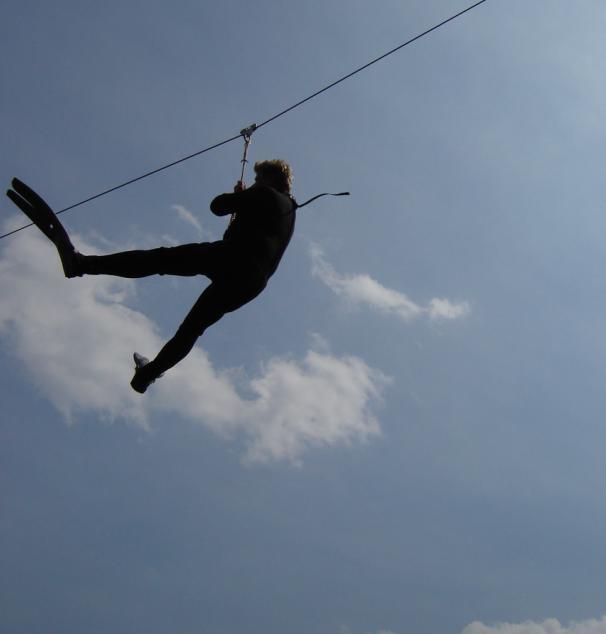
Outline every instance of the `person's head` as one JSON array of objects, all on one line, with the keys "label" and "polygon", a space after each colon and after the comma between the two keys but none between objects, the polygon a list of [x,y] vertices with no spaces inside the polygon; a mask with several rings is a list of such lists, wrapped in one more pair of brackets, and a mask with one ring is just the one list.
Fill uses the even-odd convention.
[{"label": "person's head", "polygon": [[288,163],[280,159],[275,159],[257,162],[255,162],[254,169],[256,176],[256,182],[261,182],[270,186],[285,194],[290,194],[292,183],[292,171]]}]

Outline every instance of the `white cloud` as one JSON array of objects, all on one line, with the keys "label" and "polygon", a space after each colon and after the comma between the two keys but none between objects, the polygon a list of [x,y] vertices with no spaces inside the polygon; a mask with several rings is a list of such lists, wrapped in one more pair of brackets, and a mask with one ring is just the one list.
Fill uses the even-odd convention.
[{"label": "white cloud", "polygon": [[431,319],[439,320],[442,319],[455,319],[464,317],[468,315],[470,311],[469,303],[465,302],[455,304],[444,298],[433,298],[430,302],[426,310],[427,313]]},{"label": "white cloud", "polygon": [[572,622],[565,626],[555,619],[548,619],[542,622],[535,622],[529,621],[518,624],[508,623],[500,623],[490,626],[485,625],[479,622],[474,622],[463,629],[462,634],[606,634],[606,615],[599,620],[594,619],[576,622]]},{"label": "white cloud", "polygon": [[192,212],[182,205],[174,204],[171,207],[177,214],[181,220],[193,227],[197,230],[199,238],[202,240],[212,240],[214,239],[210,232],[207,232],[204,228],[202,224]]},{"label": "white cloud", "polygon": [[202,226],[199,220],[195,217],[193,213],[183,206],[174,204],[176,205],[172,205],[172,209],[176,211],[178,216],[185,222],[193,226],[200,232],[202,232]]},{"label": "white cloud", "polygon": [[310,350],[302,362],[286,359],[273,359],[268,362],[261,376],[252,380],[250,386],[257,398],[251,405],[251,417],[254,422],[253,437],[247,453],[247,458],[252,461],[288,458],[294,461],[306,446],[317,447],[362,441],[380,433],[380,427],[371,410],[371,404],[380,398],[381,389],[387,380],[383,375],[373,370],[357,357],[338,358]]},{"label": "white cloud", "polygon": [[366,274],[344,275],[337,273],[330,263],[325,260],[323,252],[317,244],[311,244],[310,253],[312,261],[312,274],[317,277],[335,293],[353,304],[366,305],[382,313],[395,315],[406,322],[424,315],[433,320],[441,320],[462,318],[471,311],[468,302],[453,303],[443,298],[433,298],[426,307],[421,306],[411,300],[403,293],[387,288]]},{"label": "white cloud", "polygon": [[[32,228],[5,243],[0,264],[0,332],[14,354],[27,368],[34,386],[69,420],[76,420],[81,413],[92,412],[101,418],[129,421],[145,427],[149,427],[154,412],[165,413],[202,424],[224,437],[242,436],[246,441],[245,459],[250,462],[285,460],[297,462],[305,451],[311,448],[361,442],[380,433],[380,427],[373,411],[388,380],[382,373],[354,357],[337,357],[330,354],[325,344],[322,350],[309,350],[302,360],[272,357],[244,387],[252,397],[246,398],[239,393],[231,370],[217,371],[199,344],[186,359],[150,388],[145,396],[138,395],[128,386],[132,375],[132,352],[136,350],[150,357],[163,343],[157,325],[133,308],[136,286],[135,281],[103,276],[88,276],[67,281],[63,278],[54,247]],[[76,237],[77,244],[84,253],[94,249]]]}]

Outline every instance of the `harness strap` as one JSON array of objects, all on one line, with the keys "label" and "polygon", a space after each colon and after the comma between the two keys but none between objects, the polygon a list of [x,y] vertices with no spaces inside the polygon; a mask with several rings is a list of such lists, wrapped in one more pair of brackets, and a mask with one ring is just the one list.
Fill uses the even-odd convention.
[{"label": "harness strap", "polygon": [[293,198],[295,204],[295,208],[299,209],[307,205],[324,196],[346,196],[350,195],[350,192],[342,192],[338,193],[323,193],[315,196],[311,198],[302,204],[298,204]]}]

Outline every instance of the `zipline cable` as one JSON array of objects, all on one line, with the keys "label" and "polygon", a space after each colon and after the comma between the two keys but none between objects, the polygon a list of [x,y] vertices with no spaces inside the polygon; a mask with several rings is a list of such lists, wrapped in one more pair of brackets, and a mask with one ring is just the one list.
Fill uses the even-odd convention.
[{"label": "zipline cable", "polygon": [[484,3],[487,0],[479,0],[479,1],[447,19],[380,56],[337,80],[279,113],[273,116],[262,123],[257,125],[256,130],[266,125],[305,103],[364,70],[418,40]]},{"label": "zipline cable", "polygon": [[[476,8],[488,0],[479,0],[479,1],[385,53],[328,85],[259,124],[254,124],[234,136],[148,172],[69,206],[56,212],[57,215],[78,207],[117,190],[139,181],[186,161],[243,137],[246,143],[250,143],[250,135],[255,131],[265,126],[325,92],[407,46]],[[1,240],[33,225],[34,224],[30,223],[0,236]]]},{"label": "zipline cable", "polygon": [[[240,138],[241,134],[235,136],[201,150],[182,158],[132,179],[71,205],[54,213],[58,215],[92,201],[105,195],[127,186],[183,162],[226,144]],[[10,236],[22,230],[32,226],[35,223],[30,223],[0,236],[0,239]]]}]

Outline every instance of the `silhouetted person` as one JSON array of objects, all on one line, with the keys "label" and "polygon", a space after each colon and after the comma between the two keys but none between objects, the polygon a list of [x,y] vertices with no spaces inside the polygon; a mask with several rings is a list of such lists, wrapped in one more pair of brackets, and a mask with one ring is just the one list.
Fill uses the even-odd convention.
[{"label": "silhouetted person", "polygon": [[135,353],[136,370],[130,386],[143,394],[151,383],[188,354],[205,329],[216,322],[226,313],[236,310],[256,297],[276,270],[293,234],[296,215],[296,204],[290,195],[292,175],[289,165],[281,160],[257,162],[254,167],[256,175],[255,184],[247,189],[239,181],[232,193],[221,194],[211,202],[210,210],[218,216],[233,214],[222,240],[146,250],[137,250],[101,256],[84,255],[76,251],[66,232],[54,213],[41,197],[18,179],[14,179],[7,195],[45,234],[56,245],[66,278],[102,274],[131,278],[138,278],[152,275],[205,276],[212,281],[202,293],[174,335],[151,362]]}]

